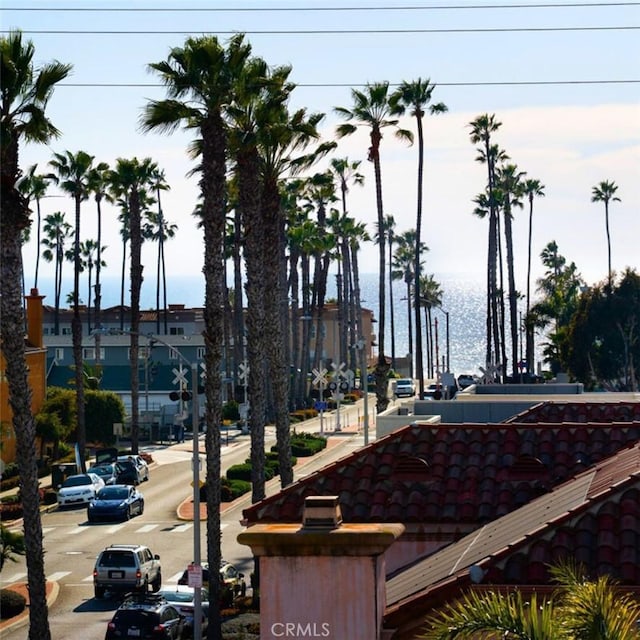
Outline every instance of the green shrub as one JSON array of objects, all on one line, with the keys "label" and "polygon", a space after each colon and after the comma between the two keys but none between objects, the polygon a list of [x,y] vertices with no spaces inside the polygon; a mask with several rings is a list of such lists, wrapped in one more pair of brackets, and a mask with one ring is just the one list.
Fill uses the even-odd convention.
[{"label": "green shrub", "polygon": [[26,599],[21,594],[9,589],[0,589],[0,613],[2,619],[9,619],[23,612],[26,607]]},{"label": "green shrub", "polygon": [[0,482],[0,490],[4,492],[5,491],[12,489],[18,486],[20,481],[19,476],[14,476],[9,478],[4,479],[4,477]]},{"label": "green shrub", "polygon": [[42,499],[43,504],[48,505],[55,504],[57,501],[57,495],[55,491],[51,489],[46,489],[44,493],[43,500]]},{"label": "green shrub", "polygon": [[222,420],[228,420],[235,421],[240,420],[239,407],[238,403],[232,400],[224,404],[222,408]]},{"label": "green shrub", "polygon": [[[252,466],[248,463],[232,465],[227,471],[226,476],[229,480],[242,480],[250,482],[251,480],[251,474]],[[267,481],[273,478],[273,472],[269,467],[265,466],[264,475],[265,480]]]},{"label": "green shrub", "polygon": [[251,482],[243,480],[230,480],[227,478],[222,478],[221,495],[221,502],[230,502],[250,491],[252,487]]}]

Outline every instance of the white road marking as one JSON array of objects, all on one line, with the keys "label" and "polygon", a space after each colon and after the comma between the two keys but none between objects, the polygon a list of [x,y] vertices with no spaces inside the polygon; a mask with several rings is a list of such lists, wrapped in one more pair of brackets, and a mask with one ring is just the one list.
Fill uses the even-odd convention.
[{"label": "white road marking", "polygon": [[8,579],[6,580],[3,579],[3,584],[12,584],[12,583],[24,581],[24,580],[27,576],[27,572],[21,572],[13,575]]},{"label": "white road marking", "polygon": [[136,530],[136,533],[147,533],[153,530],[159,526],[158,524],[148,524],[141,527]]},{"label": "white road marking", "polygon": [[122,524],[111,526],[105,531],[109,534],[113,534],[117,532],[123,528],[125,526],[124,523],[120,523]]},{"label": "white road marking", "polygon": [[50,581],[54,582],[59,581],[66,576],[71,574],[71,571],[60,571],[47,576],[47,580]]},{"label": "white road marking", "polygon": [[193,527],[193,523],[187,523],[185,524],[179,525],[173,528],[170,532],[173,533],[182,533],[187,531]]},{"label": "white road marking", "polygon": [[69,535],[76,535],[88,530],[87,529],[86,527],[77,526],[69,531]]}]

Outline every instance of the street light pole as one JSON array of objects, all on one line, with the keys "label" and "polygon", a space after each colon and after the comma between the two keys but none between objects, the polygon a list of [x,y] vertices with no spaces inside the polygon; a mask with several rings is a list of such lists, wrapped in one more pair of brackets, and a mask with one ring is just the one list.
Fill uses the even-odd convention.
[{"label": "street light pole", "polygon": [[144,335],[150,341],[158,342],[171,350],[187,367],[191,368],[192,376],[192,416],[193,450],[192,459],[193,473],[194,537],[193,541],[194,549],[193,557],[196,570],[199,574],[200,578],[194,589],[194,640],[202,640],[202,603],[201,592],[202,580],[201,557],[200,524],[200,468],[199,445],[199,417],[198,394],[198,363],[189,361],[178,349],[151,333],[141,334],[122,329],[96,329],[90,333],[97,333],[111,335]]}]

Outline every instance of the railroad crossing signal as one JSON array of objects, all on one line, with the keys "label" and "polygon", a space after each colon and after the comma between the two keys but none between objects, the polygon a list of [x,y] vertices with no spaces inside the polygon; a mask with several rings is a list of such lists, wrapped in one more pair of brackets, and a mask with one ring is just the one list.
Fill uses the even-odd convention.
[{"label": "railroad crossing signal", "polygon": [[175,376],[172,382],[173,384],[177,384],[181,387],[187,385],[187,378],[186,380],[187,369],[183,368],[182,364],[180,364],[179,369],[174,367],[172,371],[175,375]]},{"label": "railroad crossing signal", "polygon": [[313,384],[318,385],[324,384],[325,378],[327,371],[323,366],[319,369],[315,368],[311,371],[314,375]]},{"label": "railroad crossing signal", "polygon": [[239,379],[246,383],[248,381],[249,369],[249,365],[245,362],[246,363],[241,363],[238,368],[239,374]]}]

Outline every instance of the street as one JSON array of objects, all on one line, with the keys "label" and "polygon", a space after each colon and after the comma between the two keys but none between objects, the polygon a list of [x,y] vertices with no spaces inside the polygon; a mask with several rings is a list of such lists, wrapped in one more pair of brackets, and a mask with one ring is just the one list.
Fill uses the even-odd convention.
[{"label": "street", "polygon": [[[60,588],[55,603],[50,607],[49,616],[52,637],[56,640],[101,640],[117,605],[116,600],[98,600],[94,599],[92,573],[96,555],[104,547],[114,543],[143,543],[160,556],[163,576],[163,586],[173,585],[193,558],[194,540],[194,522],[180,520],[177,516],[178,505],[192,494],[192,442],[188,442],[167,447],[158,447],[151,451],[154,461],[150,469],[150,480],[138,486],[145,499],[145,513],[125,522],[88,524],[85,507],[57,509],[42,515],[47,580],[58,582]],[[248,585],[253,563],[249,548],[237,543],[235,538],[244,529],[240,523],[243,509],[250,505],[251,496],[248,492],[221,513],[222,557],[243,572]],[[331,445],[311,459],[300,459],[294,470],[296,480],[347,454],[363,444],[363,435],[354,429],[330,438]],[[222,461],[223,473],[231,465],[243,462],[249,456],[250,436],[232,437],[227,447],[223,433]],[[3,570],[2,585],[26,581],[25,559],[18,556],[18,563],[8,562]],[[0,634],[3,640],[27,640],[28,626],[25,620],[21,625],[4,629]],[[317,419],[295,427],[299,431],[318,431]],[[206,556],[206,525],[202,522],[200,542],[203,560]],[[268,426],[266,437],[267,450],[275,441],[275,429]],[[280,490],[277,478],[268,483],[267,494]],[[201,452],[205,444],[201,441]]]}]

